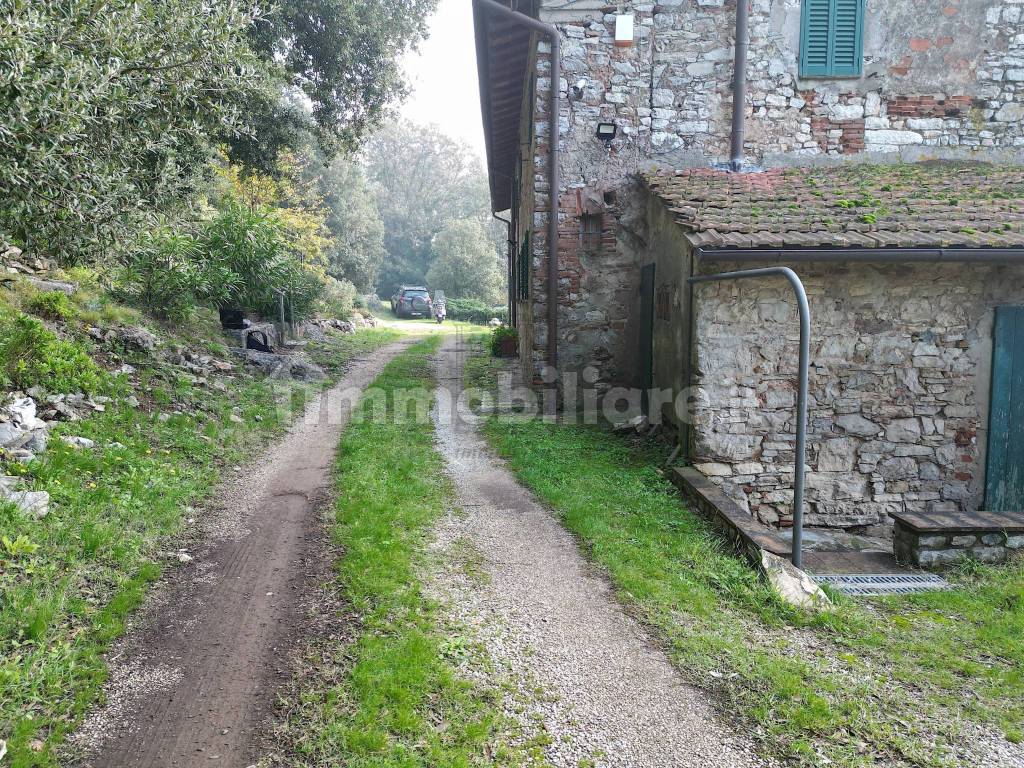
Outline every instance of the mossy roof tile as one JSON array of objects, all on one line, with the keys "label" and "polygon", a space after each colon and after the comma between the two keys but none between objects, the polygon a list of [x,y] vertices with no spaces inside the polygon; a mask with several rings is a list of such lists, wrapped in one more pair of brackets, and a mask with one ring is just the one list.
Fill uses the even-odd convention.
[{"label": "mossy roof tile", "polygon": [[652,172],[644,177],[650,190],[668,206],[695,246],[748,248],[807,247],[919,247],[1024,248],[1024,167],[930,162],[917,164],[881,165],[862,164],[833,167],[773,169],[755,173],[734,173],[707,168]]}]

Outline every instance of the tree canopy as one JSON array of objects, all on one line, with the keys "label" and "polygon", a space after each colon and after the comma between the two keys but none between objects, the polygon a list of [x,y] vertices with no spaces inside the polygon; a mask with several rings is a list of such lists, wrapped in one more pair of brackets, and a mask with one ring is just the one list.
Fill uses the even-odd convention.
[{"label": "tree canopy", "polygon": [[372,192],[359,165],[339,156],[326,167],[319,165],[316,170],[317,184],[327,211],[326,226],[334,240],[327,253],[327,270],[333,276],[351,281],[361,292],[375,291],[378,273],[386,255],[384,248],[384,227]]},{"label": "tree canopy", "polygon": [[462,219],[449,222],[434,238],[432,245],[434,259],[427,273],[428,284],[434,289],[441,289],[449,296],[479,300],[491,306],[501,303],[503,299],[504,274],[497,257],[494,246],[480,222],[475,219]]},{"label": "tree canopy", "polygon": [[388,108],[407,93],[400,62],[401,55],[426,37],[427,19],[436,8],[437,0],[380,0],[371,3],[364,0],[278,0],[266,3],[265,20],[251,28],[254,48],[265,59],[281,63],[287,86],[302,94],[302,99],[281,100],[280,93],[264,92],[248,99],[247,111],[254,130],[232,141],[238,157],[251,165],[266,167],[282,147],[292,147],[306,130],[317,136],[322,151],[330,158],[339,150],[352,152],[370,132],[377,128]]},{"label": "tree canopy", "polygon": [[[486,177],[479,159],[468,148],[432,127],[400,122],[378,125],[405,91],[400,55],[425,37],[427,18],[438,0],[52,0],[4,0],[0,10],[0,244],[12,243],[68,264],[105,262],[146,276],[137,295],[163,294],[212,298],[219,279],[199,263],[216,249],[198,247],[217,218],[256,210],[286,234],[282,258],[293,258],[303,280],[308,273],[345,282],[343,294],[359,289],[389,295],[398,283],[434,281],[451,294],[489,301],[499,298],[505,232],[490,218]],[[162,265],[181,264],[172,275],[157,275]]]},{"label": "tree canopy", "polygon": [[243,122],[235,101],[266,76],[267,66],[250,49],[249,34],[260,18],[244,0],[134,0],[9,0],[0,21],[0,161],[0,230],[31,248],[70,260],[99,254],[147,213],[191,202],[199,176],[210,164],[209,135],[238,132]]},{"label": "tree canopy", "polygon": [[467,147],[444,135],[435,127],[401,122],[390,124],[369,139],[364,154],[367,174],[385,227],[384,244],[387,255],[377,281],[379,294],[388,296],[398,284],[424,281],[434,257],[432,246],[435,237],[451,220],[476,219],[483,228],[490,219],[486,178],[479,160]]}]

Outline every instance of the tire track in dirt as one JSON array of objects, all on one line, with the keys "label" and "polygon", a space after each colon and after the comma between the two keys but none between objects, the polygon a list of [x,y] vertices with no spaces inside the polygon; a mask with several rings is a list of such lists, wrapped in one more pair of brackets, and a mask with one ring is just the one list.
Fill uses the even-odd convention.
[{"label": "tire track in dirt", "polygon": [[222,484],[214,498],[215,513],[206,521],[194,563],[174,570],[111,657],[112,679],[106,687],[106,705],[91,715],[72,742],[87,755],[77,763],[83,768],[196,768],[201,765],[240,768],[254,764],[262,730],[272,713],[274,692],[288,678],[288,652],[304,633],[308,619],[303,610],[303,600],[329,573],[329,555],[323,544],[320,514],[331,495],[331,475],[336,447],[358,395],[373,381],[389,360],[416,340],[411,338],[388,346],[355,363],[335,387],[316,398],[285,437],[235,478]]}]

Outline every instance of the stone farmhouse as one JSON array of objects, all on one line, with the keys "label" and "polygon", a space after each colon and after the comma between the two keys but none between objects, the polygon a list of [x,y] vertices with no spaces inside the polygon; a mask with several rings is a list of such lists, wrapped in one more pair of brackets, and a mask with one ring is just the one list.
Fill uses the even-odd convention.
[{"label": "stone farmhouse", "polygon": [[871,531],[894,514],[1024,510],[1024,0],[749,0],[669,0],[608,4],[595,0],[474,0],[478,62],[493,210],[509,212],[509,299],[524,371],[537,385],[574,372],[603,393],[617,386],[669,388],[690,402],[687,418],[666,405],[660,415],[678,426],[685,457],[750,515],[769,525],[787,525],[792,504],[797,316],[793,293],[782,279],[688,285],[687,277],[756,266],[789,265],[806,284],[812,315],[807,523]]}]

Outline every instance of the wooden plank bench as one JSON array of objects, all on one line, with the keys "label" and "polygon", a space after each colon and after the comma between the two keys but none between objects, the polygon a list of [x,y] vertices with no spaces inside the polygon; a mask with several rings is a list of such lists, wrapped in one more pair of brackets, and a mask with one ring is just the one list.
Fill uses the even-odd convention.
[{"label": "wooden plank bench", "polygon": [[966,558],[994,564],[1004,562],[1015,552],[1024,550],[1024,512],[976,512],[938,513],[904,512],[890,514],[894,521],[894,553],[899,561],[927,569],[938,569],[950,566]]}]

